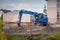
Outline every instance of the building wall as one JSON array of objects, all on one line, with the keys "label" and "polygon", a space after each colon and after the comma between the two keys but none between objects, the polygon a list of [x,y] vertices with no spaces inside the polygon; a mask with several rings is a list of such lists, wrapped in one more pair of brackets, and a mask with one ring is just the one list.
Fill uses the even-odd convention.
[{"label": "building wall", "polygon": [[[13,26],[15,23],[15,26],[18,21],[19,23],[19,11],[14,11],[7,13],[3,14],[3,22],[5,22],[5,25],[3,26]],[[27,14],[23,14],[21,20],[21,25],[31,25],[31,21],[30,18],[31,20],[31,15]],[[11,25],[12,22],[14,24]],[[9,24],[9,23],[10,23],[11,24]]]},{"label": "building wall", "polygon": [[[19,11],[14,11],[7,13],[3,14],[3,22],[18,22],[19,20]],[[23,14],[21,20],[21,22],[31,22],[31,21],[30,18],[31,20],[31,15],[27,14]]]},{"label": "building wall", "polygon": [[13,11],[11,12],[10,12],[3,14],[3,22],[16,22],[20,19],[18,19],[19,13],[19,11]]},{"label": "building wall", "polygon": [[57,0],[47,0],[47,15],[50,23],[52,24],[56,24],[57,22]]},{"label": "building wall", "polygon": [[31,21],[30,18],[31,20],[31,15],[27,14],[23,14],[22,17],[21,22],[31,22]]}]

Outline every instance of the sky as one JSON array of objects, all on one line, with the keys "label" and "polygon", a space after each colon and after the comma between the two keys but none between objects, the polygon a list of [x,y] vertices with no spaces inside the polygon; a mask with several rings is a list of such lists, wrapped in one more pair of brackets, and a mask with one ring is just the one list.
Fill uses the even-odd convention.
[{"label": "sky", "polygon": [[2,7],[2,9],[15,10],[21,10],[22,9],[32,11],[40,13],[42,13],[44,8],[44,5],[46,5],[46,1],[44,0],[0,0],[0,10]]}]

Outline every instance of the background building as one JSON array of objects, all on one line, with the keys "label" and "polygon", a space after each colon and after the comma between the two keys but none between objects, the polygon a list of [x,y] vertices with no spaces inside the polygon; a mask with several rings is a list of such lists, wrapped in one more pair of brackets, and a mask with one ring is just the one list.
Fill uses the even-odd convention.
[{"label": "background building", "polygon": [[60,0],[57,0],[57,24],[60,24]]}]

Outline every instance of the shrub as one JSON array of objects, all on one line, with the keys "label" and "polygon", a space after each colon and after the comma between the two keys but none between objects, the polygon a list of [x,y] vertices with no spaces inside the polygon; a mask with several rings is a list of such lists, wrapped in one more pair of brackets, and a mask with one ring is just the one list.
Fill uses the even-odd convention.
[{"label": "shrub", "polygon": [[3,22],[1,17],[0,19],[0,28],[1,30],[3,26]]},{"label": "shrub", "polygon": [[1,28],[0,30],[0,40],[7,40],[6,35],[5,36],[4,32],[2,32]]}]

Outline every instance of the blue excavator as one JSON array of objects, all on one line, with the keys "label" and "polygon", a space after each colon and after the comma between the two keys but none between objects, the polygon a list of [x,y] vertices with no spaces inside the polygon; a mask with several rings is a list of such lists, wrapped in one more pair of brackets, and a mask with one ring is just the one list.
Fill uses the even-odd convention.
[{"label": "blue excavator", "polygon": [[19,15],[19,19],[18,26],[21,26],[21,19],[23,14],[29,14],[34,16],[35,18],[35,22],[34,23],[35,25],[39,24],[45,26],[47,26],[48,22],[48,18],[47,15],[42,14],[44,13],[39,13],[30,11],[24,10],[20,10]]}]

